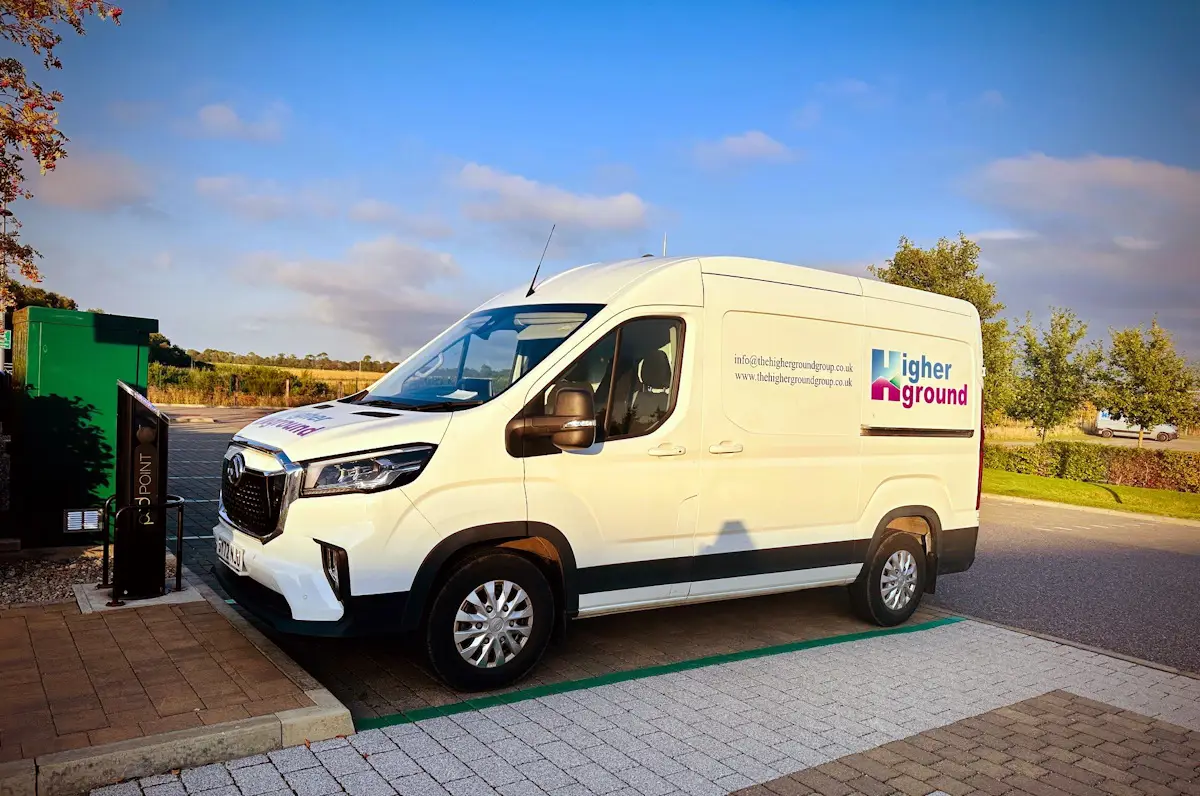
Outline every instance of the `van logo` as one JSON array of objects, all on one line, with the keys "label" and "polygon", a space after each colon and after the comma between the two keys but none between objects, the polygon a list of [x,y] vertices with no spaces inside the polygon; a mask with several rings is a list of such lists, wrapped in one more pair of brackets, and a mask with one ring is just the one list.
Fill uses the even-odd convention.
[{"label": "van logo", "polygon": [[237,486],[244,475],[246,465],[244,457],[241,453],[236,453],[230,460],[226,473],[227,479],[232,486]]},{"label": "van logo", "polygon": [[[918,358],[899,351],[872,349],[871,386],[871,400],[899,402],[907,409],[919,403],[939,405],[966,405],[968,400],[968,384],[958,388],[949,385],[953,365],[929,359],[923,354]],[[941,386],[935,386],[929,381],[942,382]]]}]

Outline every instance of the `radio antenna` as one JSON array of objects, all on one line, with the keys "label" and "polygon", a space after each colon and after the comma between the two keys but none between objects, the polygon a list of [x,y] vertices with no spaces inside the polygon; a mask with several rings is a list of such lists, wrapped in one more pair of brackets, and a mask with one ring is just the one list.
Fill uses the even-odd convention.
[{"label": "radio antenna", "polygon": [[535,291],[535,283],[553,235],[555,230],[556,224],[552,224],[552,227],[541,256],[530,284],[526,297],[532,296]]}]

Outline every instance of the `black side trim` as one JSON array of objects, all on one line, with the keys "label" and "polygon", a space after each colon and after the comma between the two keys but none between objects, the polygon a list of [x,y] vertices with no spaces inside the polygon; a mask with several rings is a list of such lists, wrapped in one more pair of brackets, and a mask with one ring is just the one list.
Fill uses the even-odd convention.
[{"label": "black side trim", "polygon": [[860,436],[918,437],[963,438],[972,438],[975,433],[973,429],[934,429],[862,426]]},{"label": "black side trim", "polygon": [[561,565],[563,581],[560,585],[564,603],[565,615],[573,617],[578,613],[579,593],[576,583],[576,561],[570,543],[558,529],[543,523],[519,521],[510,521],[473,527],[453,534],[445,538],[429,552],[419,568],[408,593],[407,603],[402,613],[401,629],[413,630],[419,627],[432,592],[442,568],[454,555],[467,548],[485,543],[506,541],[532,537],[546,538],[556,549]]},{"label": "black side trim", "polygon": [[344,601],[344,616],[336,621],[307,621],[294,619],[286,599],[280,594],[248,577],[235,574],[222,564],[218,563],[211,569],[222,588],[237,604],[276,631],[298,635],[324,637],[346,637],[371,636],[398,632],[400,628],[396,618],[403,615],[408,598],[408,592],[353,596]]},{"label": "black side trim", "polygon": [[938,574],[948,574],[966,571],[972,566],[975,556],[979,528],[975,527],[943,530],[941,534],[941,543],[939,548],[938,569]]},{"label": "black side trim", "polygon": [[864,539],[787,547],[713,554],[588,567],[578,570],[579,593],[586,594],[669,584],[722,579],[863,563],[870,540]]}]

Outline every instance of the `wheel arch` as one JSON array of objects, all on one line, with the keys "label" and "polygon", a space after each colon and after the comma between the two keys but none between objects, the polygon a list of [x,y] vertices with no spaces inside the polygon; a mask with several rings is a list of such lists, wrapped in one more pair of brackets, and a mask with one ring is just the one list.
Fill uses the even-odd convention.
[{"label": "wheel arch", "polygon": [[926,592],[933,593],[935,587],[937,572],[937,552],[939,548],[939,538],[942,528],[940,518],[936,510],[926,505],[908,505],[895,508],[884,514],[877,524],[867,549],[862,572],[860,578],[866,578],[876,552],[886,538],[897,533],[906,533],[919,538],[927,537],[928,541],[922,541],[925,547],[927,560],[926,572],[927,572]]},{"label": "wheel arch", "polygon": [[[509,547],[553,565],[558,577],[550,577],[551,586],[562,605],[561,615],[574,617],[577,613],[579,600],[576,577],[576,562],[572,547],[563,533],[556,528],[545,523],[512,521],[486,524],[465,529],[445,537],[428,553],[418,569],[409,591],[400,630],[409,631],[419,628],[441,577],[448,567],[478,549],[490,547]],[[554,553],[553,559],[546,555],[547,549],[539,550],[537,540],[542,540]],[[541,563],[549,576],[554,574],[550,567]]]}]

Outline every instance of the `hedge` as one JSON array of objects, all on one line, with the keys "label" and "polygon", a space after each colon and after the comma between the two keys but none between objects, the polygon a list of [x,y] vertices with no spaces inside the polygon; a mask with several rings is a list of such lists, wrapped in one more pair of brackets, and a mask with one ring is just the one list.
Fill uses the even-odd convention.
[{"label": "hedge", "polygon": [[1072,480],[1169,490],[1200,494],[1200,453],[1155,449],[1141,449],[1082,442],[1053,441],[1034,445],[1011,445],[985,444],[984,466],[991,469]]}]

